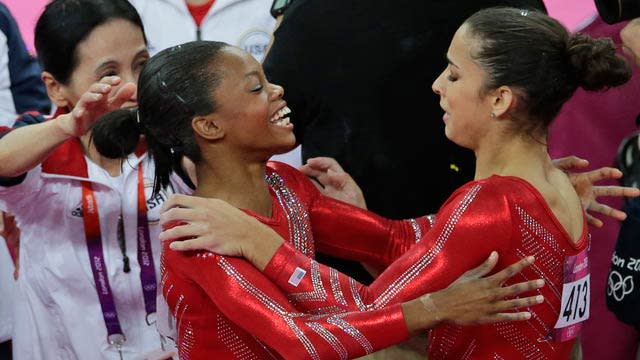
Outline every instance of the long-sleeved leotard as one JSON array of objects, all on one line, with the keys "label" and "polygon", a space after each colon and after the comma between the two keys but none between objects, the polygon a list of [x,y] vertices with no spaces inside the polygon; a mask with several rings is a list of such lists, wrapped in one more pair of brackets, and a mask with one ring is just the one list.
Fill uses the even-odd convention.
[{"label": "long-sleeved leotard", "polygon": [[[297,295],[297,299],[312,304],[302,311],[296,309],[282,291],[249,263],[242,259],[219,256],[208,252],[181,253],[169,250],[165,245],[161,266],[162,274],[161,288],[176,322],[178,333],[178,346],[181,359],[269,359],[274,358],[297,359],[346,359],[362,355],[391,345],[406,339],[408,334],[399,304],[366,312],[359,310],[347,312],[342,305],[333,305],[342,297],[331,288],[338,284],[326,283],[327,289]],[[305,176],[285,164],[269,163],[267,178],[273,200],[273,211],[270,219],[252,214],[271,227],[290,243],[293,249],[312,258],[316,250],[368,263],[384,269],[416,243],[431,225],[429,217],[401,221],[391,221],[321,195]],[[302,274],[297,275],[307,279],[312,273]],[[314,241],[315,237],[332,241]],[[337,275],[331,271],[332,280]]]},{"label": "long-sleeved leotard", "polygon": [[[574,341],[553,341],[554,326],[559,317],[563,287],[563,268],[566,259],[584,251],[588,243],[588,235],[585,221],[584,230],[579,240],[574,243],[560,224],[538,191],[525,181],[514,177],[493,176],[487,179],[469,183],[454,193],[437,214],[438,221],[422,239],[368,287],[363,286],[329,268],[323,266],[297,252],[287,244],[282,245],[263,272],[285,291],[298,309],[311,309],[319,306],[308,294],[326,292],[334,295],[325,298],[327,306],[336,306],[344,311],[380,309],[445,287],[467,270],[481,263],[494,250],[499,251],[500,259],[496,269],[501,269],[529,255],[535,255],[536,262],[520,274],[509,280],[508,284],[541,278],[546,281],[546,286],[537,292],[545,297],[545,302],[530,308],[532,319],[526,322],[502,323],[473,327],[441,326],[431,332],[429,350],[429,360],[446,359],[567,359]],[[295,286],[287,282],[288,277],[303,270],[308,274]],[[343,229],[333,228],[333,233],[340,233]],[[331,241],[315,237],[318,242]]]}]

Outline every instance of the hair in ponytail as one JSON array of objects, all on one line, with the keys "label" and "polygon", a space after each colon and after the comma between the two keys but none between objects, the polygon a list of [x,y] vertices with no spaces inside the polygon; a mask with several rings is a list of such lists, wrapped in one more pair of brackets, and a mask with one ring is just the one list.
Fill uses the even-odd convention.
[{"label": "hair in ponytail", "polygon": [[117,110],[107,113],[97,120],[92,130],[91,135],[92,140],[97,150],[101,155],[111,159],[124,158],[134,151],[140,139],[141,132],[137,122],[137,107],[130,109],[125,109]]}]

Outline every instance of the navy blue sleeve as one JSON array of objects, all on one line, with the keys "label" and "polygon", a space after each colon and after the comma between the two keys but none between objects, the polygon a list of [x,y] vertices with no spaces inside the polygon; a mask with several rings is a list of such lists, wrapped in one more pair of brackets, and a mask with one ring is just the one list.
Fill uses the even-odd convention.
[{"label": "navy blue sleeve", "polygon": [[45,86],[40,77],[41,69],[37,61],[27,50],[16,22],[14,18],[8,9],[4,4],[0,3],[0,30],[4,33],[7,38],[7,44],[9,52],[9,68],[11,87],[15,108],[18,114],[29,111],[38,111],[46,114],[50,112],[51,104],[47,94]]}]

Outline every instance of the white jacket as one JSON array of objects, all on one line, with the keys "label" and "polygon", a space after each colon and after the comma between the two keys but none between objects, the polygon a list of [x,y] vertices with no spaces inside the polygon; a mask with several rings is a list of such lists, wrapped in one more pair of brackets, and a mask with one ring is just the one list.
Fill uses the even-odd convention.
[{"label": "white jacket", "polygon": [[168,47],[199,39],[196,33],[200,32],[200,40],[212,40],[225,42],[240,47],[254,56],[261,63],[270,42],[275,25],[275,20],[269,13],[272,0],[216,0],[202,22],[200,29],[198,29],[186,5],[185,0],[129,0],[139,12],[143,22],[150,52],[154,54]]},{"label": "white jacket", "polygon": [[[154,264],[156,268],[156,281],[160,283],[159,266],[161,245],[158,241],[160,206],[169,192],[189,192],[188,187],[175,176],[170,189],[151,199],[154,169],[153,162],[144,154],[139,157],[133,154],[123,162],[122,175],[113,179],[107,172],[84,157],[78,141],[72,140],[62,145],[43,163],[29,172],[21,184],[6,188],[0,187],[0,208],[14,213],[21,229],[20,270],[17,295],[15,299],[14,352],[16,360],[59,359],[119,359],[119,355],[106,341],[107,334],[89,260],[82,215],[81,180],[87,180],[82,174],[87,174],[95,192],[100,220],[104,259],[121,326],[127,340],[123,348],[124,359],[133,359],[136,355],[161,348],[161,342],[155,325],[147,326],[145,319],[145,311],[137,252],[137,169],[140,163],[144,166],[144,181]],[[128,274],[123,272],[122,254],[117,241],[117,225],[121,210],[124,221],[127,254],[130,260],[131,270]]]}]

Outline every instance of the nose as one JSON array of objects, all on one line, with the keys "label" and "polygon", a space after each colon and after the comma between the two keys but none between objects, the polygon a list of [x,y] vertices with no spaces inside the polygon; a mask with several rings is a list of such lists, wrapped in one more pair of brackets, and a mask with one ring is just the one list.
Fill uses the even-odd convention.
[{"label": "nose", "polygon": [[281,99],[284,95],[284,89],[282,86],[275,84],[270,84],[271,88],[271,90],[270,94],[273,100]]},{"label": "nose", "polygon": [[130,102],[137,103],[137,85],[138,76],[139,74],[131,72],[127,73],[122,73],[121,76],[121,82],[120,86],[122,86],[128,83],[132,83],[136,85],[135,89],[136,89],[129,100]]},{"label": "nose", "polygon": [[442,88],[442,80],[445,75],[446,69],[441,72],[441,73],[434,81],[432,85],[432,91],[437,94],[441,96],[443,95]]}]

